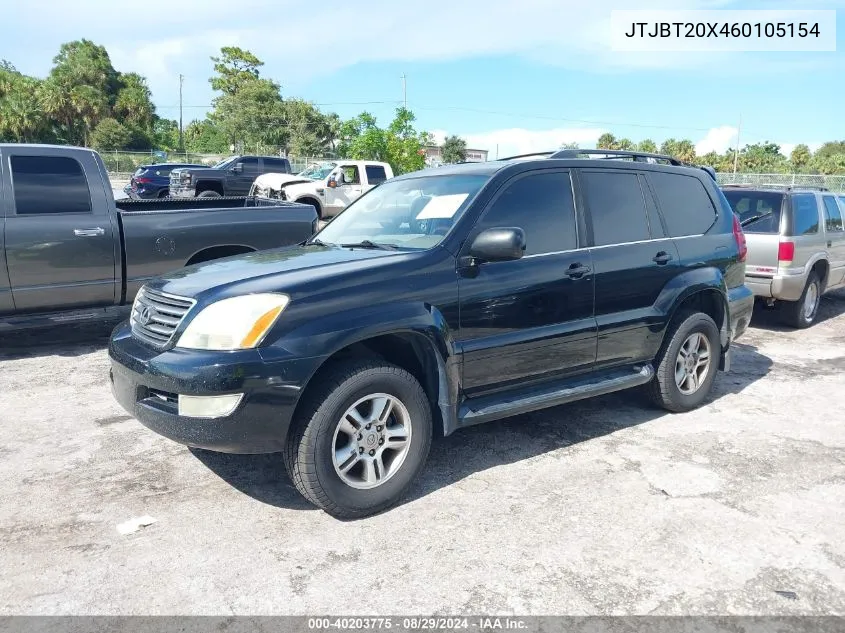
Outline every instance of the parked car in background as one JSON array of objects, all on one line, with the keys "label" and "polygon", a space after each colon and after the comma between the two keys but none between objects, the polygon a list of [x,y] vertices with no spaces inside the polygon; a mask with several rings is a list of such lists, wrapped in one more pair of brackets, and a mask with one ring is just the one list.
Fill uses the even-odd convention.
[{"label": "parked car in background", "polygon": [[820,299],[823,293],[845,286],[845,201],[841,195],[832,193],[822,187],[723,185],[723,191],[732,208],[739,217],[748,241],[748,260],[746,268],[746,283],[756,295],[772,305],[778,304],[784,321],[795,328],[806,328],[816,320]]},{"label": "parked car in background", "polygon": [[261,174],[270,173],[291,174],[291,166],[288,159],[274,156],[232,156],[212,167],[204,168],[179,168],[171,171],[169,189],[171,197],[208,197],[243,196],[248,194],[255,179]]},{"label": "parked car in background", "polygon": [[[187,268],[147,282],[126,323],[114,330],[109,347],[113,393],[127,411],[155,432],[190,446],[235,453],[281,452],[295,486],[307,499],[337,517],[354,518],[376,513],[397,501],[423,467],[435,429],[447,435],[462,427],[642,385],[657,405],[674,412],[697,408],[709,397],[718,369],[728,370],[732,342],[744,332],[752,315],[753,295],[745,285],[745,241],[739,222],[709,172],[684,166],[667,157],[625,152],[565,150],[532,160],[503,160],[426,170],[390,179],[362,196],[304,244]],[[149,297],[165,296],[182,307],[162,341],[151,341],[144,319]],[[594,153],[628,160],[592,160]],[[657,159],[671,164],[649,164],[639,159]]]},{"label": "parked car in background", "polygon": [[[317,218],[312,206],[242,197],[223,200],[115,200],[102,158],[93,150],[60,146],[0,144],[0,317],[0,329],[97,319],[132,302],[139,287],[153,277],[194,263],[219,259],[232,255],[302,242],[316,230]],[[146,315],[150,339],[160,340],[185,305],[157,294],[157,303]]]},{"label": "parked car in background", "polygon": [[134,173],[124,190],[127,196],[134,199],[145,199],[162,198],[169,196],[170,174],[173,169],[180,168],[204,168],[202,164],[176,163],[141,165]]},{"label": "parked car in background", "polygon": [[269,173],[258,177],[251,190],[251,194],[277,199],[290,200],[314,206],[321,219],[327,219],[335,216],[357,198],[394,175],[391,167],[388,163],[372,161],[360,161],[340,160],[313,165],[296,175]]}]

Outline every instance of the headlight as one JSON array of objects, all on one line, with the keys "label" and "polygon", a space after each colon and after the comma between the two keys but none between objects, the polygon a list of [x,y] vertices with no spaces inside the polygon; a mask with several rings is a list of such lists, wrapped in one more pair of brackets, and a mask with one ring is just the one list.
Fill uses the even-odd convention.
[{"label": "headlight", "polygon": [[254,348],[261,342],[289,302],[289,296],[282,294],[267,293],[248,295],[221,300],[206,307],[195,316],[179,339],[176,346],[182,348],[210,350],[230,350]]}]

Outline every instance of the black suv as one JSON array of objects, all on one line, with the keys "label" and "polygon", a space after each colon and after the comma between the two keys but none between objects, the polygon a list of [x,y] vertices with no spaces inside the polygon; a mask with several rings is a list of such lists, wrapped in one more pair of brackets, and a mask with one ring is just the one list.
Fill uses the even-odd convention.
[{"label": "black suv", "polygon": [[312,238],[298,246],[244,255],[190,267],[149,282],[138,296],[129,321],[115,328],[110,343],[112,391],[125,409],[151,429],[178,442],[221,452],[281,452],[293,483],[306,498],[336,517],[363,517],[393,505],[424,466],[434,432],[448,434],[462,427],[641,385],[658,405],[676,413],[700,406],[709,395],[718,370],[729,369],[729,345],[748,327],[754,296],[744,285],[745,235],[710,172],[657,155],[597,150],[566,150],[555,153],[427,170],[390,179],[356,200]]}]

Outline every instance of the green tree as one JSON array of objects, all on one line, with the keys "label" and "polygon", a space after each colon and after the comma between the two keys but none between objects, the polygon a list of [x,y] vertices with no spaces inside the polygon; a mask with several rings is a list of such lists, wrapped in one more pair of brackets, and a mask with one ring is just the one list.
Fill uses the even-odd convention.
[{"label": "green tree", "polygon": [[289,132],[286,125],[286,114],[284,104],[280,95],[278,84],[266,79],[254,79],[244,83],[233,94],[225,93],[216,99],[214,110],[210,118],[215,125],[219,126],[222,133],[229,143],[256,151],[265,146],[274,146],[285,145],[289,137]]},{"label": "green tree", "polygon": [[807,144],[797,144],[790,154],[790,162],[793,172],[798,172],[807,168],[812,160],[812,154]]},{"label": "green tree", "polygon": [[666,155],[671,156],[683,162],[694,163],[696,160],[695,146],[692,141],[686,139],[678,140],[673,138],[669,138],[662,143],[660,149],[660,153]]},{"label": "green tree", "polygon": [[259,78],[259,68],[265,64],[249,51],[236,47],[222,47],[220,57],[210,57],[214,64],[214,70],[217,75],[208,79],[213,89],[228,95],[234,95],[245,84]]},{"label": "green tree", "polygon": [[223,153],[228,151],[228,144],[220,127],[208,120],[201,121],[192,121],[185,129],[184,134],[186,151],[196,153]]},{"label": "green tree", "polygon": [[343,157],[361,160],[375,160],[388,162],[396,174],[406,173],[422,169],[425,165],[424,145],[429,139],[427,132],[417,132],[413,125],[415,118],[414,114],[401,106],[396,111],[395,118],[387,129],[378,128],[376,119],[369,113],[365,112],[354,118],[344,122],[340,129],[338,148],[338,154]]},{"label": "green tree", "polygon": [[597,149],[616,149],[617,143],[616,137],[611,133],[607,132],[602,134],[598,139],[597,144]]},{"label": "green tree", "polygon": [[126,124],[134,125],[146,129],[151,129],[155,118],[155,110],[152,100],[152,95],[145,78],[136,73],[120,74],[120,88],[116,96],[113,111],[114,117],[120,119]]},{"label": "green tree", "polygon": [[788,166],[786,163],[786,157],[781,154],[779,145],[765,141],[767,142],[747,145],[740,151],[739,160],[742,166],[742,171],[754,173],[784,173],[788,171]]},{"label": "green tree", "polygon": [[815,152],[814,157],[823,158],[845,154],[845,140],[839,141],[832,141],[822,144],[819,149]]},{"label": "green tree", "polygon": [[465,162],[467,145],[465,140],[457,136],[453,135],[445,137],[441,150],[443,162],[448,164],[453,163]]},{"label": "green tree", "polygon": [[285,124],[287,128],[287,151],[296,156],[322,156],[331,145],[330,140],[332,133],[332,122],[311,103],[300,99],[290,99],[283,102],[283,108],[285,115]]},{"label": "green tree", "polygon": [[4,60],[0,67],[0,139],[18,142],[32,142],[44,139],[47,134],[48,122],[41,110],[37,95],[41,81],[34,78],[26,76],[16,71],[12,65]]},{"label": "green tree", "polygon": [[101,120],[91,134],[91,142],[93,147],[98,150],[118,150],[125,149],[131,140],[131,133],[126,127],[116,120],[112,118],[106,118]]},{"label": "green tree", "polygon": [[397,174],[407,173],[425,168],[425,155],[423,147],[428,138],[427,132],[418,133],[413,126],[415,115],[409,110],[403,107],[396,108],[396,114],[388,129],[388,147],[389,157],[388,161]]},{"label": "green tree", "polygon": [[639,143],[638,142],[637,149],[639,151],[649,153],[657,153],[658,149],[656,144],[653,140],[649,139],[645,139]]},{"label": "green tree", "polygon": [[626,138],[622,138],[617,141],[616,145],[613,149],[629,151],[636,149],[635,144],[631,140]]},{"label": "green tree", "polygon": [[153,143],[156,149],[168,151],[177,151],[181,149],[179,146],[179,131],[178,122],[174,120],[170,120],[156,117],[153,126]]}]

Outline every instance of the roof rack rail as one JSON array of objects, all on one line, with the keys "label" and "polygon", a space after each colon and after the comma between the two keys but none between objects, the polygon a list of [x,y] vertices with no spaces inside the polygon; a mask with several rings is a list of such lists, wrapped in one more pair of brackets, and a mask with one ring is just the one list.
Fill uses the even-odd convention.
[{"label": "roof rack rail", "polygon": [[600,156],[604,159],[614,159],[620,157],[629,157],[638,162],[655,162],[659,160],[665,161],[672,165],[679,166],[691,166],[690,164],[679,160],[671,156],[632,150],[587,149],[566,149],[555,152],[551,158],[569,158],[576,159],[582,156]]},{"label": "roof rack rail", "polygon": [[787,185],[775,183],[759,183],[755,184],[747,183],[727,183],[720,186],[724,188],[751,188],[774,189],[778,189],[787,191],[800,190],[824,191],[826,192],[831,190],[823,185]]},{"label": "roof rack rail", "polygon": [[538,152],[516,155],[500,158],[495,159],[495,161],[505,161],[523,158],[539,156],[544,156],[549,157],[556,152],[552,151],[547,151],[545,152]]}]

